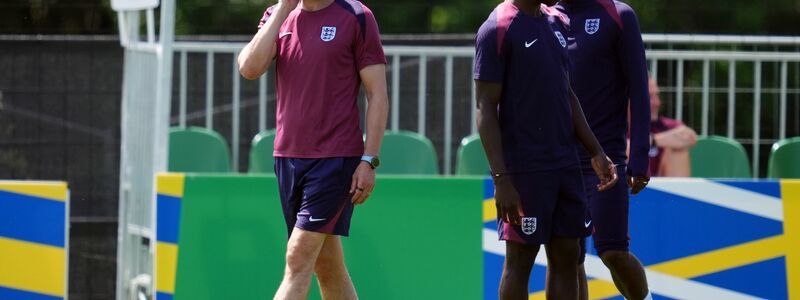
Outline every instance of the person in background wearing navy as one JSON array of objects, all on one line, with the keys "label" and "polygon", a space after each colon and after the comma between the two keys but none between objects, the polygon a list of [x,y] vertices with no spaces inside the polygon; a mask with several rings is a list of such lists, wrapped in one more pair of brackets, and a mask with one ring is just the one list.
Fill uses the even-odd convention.
[{"label": "person in background wearing navy", "polygon": [[592,155],[592,163],[599,180],[598,189],[610,189],[617,181],[615,166],[603,151],[586,122],[579,102],[570,88],[564,28],[551,14],[556,11],[543,5],[553,5],[557,0],[507,0],[496,7],[477,33],[474,76],[478,101],[477,125],[492,172],[495,188],[499,240],[506,240],[506,256],[499,291],[499,299],[528,299],[529,277],[541,244],[545,245],[551,277],[547,282],[546,291],[548,298],[563,299],[576,299],[578,295],[578,279],[579,239],[587,235],[584,221],[587,214],[585,194],[576,147],[576,138]]},{"label": "person in background wearing navy", "polygon": [[[580,100],[588,122],[603,148],[617,166],[618,176],[627,179],[628,185],[621,184],[603,192],[592,188],[596,181],[591,171],[590,156],[585,150],[580,153],[589,206],[594,246],[603,262],[610,270],[617,289],[628,299],[650,299],[646,276],[641,263],[629,250],[628,220],[629,192],[636,195],[649,183],[648,164],[650,110],[648,92],[648,79],[644,48],[636,15],[628,5],[614,0],[563,0],[555,7],[568,18],[568,51],[571,62],[570,77],[573,89]],[[581,299],[588,298],[584,265],[586,242],[582,241],[580,273]],[[630,135],[630,159],[627,153],[629,131]],[[630,125],[627,119],[630,108]]]},{"label": "person in background wearing navy", "polygon": [[[275,168],[283,210],[289,236],[284,277],[274,299],[304,299],[308,297],[312,274],[316,274],[323,299],[358,299],[357,294],[344,262],[341,236],[348,236],[354,206],[365,202],[372,192],[375,184],[375,169],[380,164],[377,156],[385,129],[388,110],[388,99],[385,75],[385,57],[376,20],[368,8],[356,0],[279,0],[278,4],[267,9],[261,20],[258,33],[242,50],[238,60],[241,75],[252,80],[260,77],[274,61],[276,66],[277,106],[277,134],[275,140]],[[366,142],[361,128],[357,99],[362,82],[368,101],[366,120]]]}]

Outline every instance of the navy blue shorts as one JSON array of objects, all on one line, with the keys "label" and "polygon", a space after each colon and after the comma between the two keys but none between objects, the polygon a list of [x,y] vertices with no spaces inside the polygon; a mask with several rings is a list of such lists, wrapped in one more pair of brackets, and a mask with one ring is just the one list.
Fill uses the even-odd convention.
[{"label": "navy blue shorts", "polygon": [[[627,182],[626,167],[625,163],[617,165],[618,181],[611,189],[604,191],[598,191],[596,186],[600,180],[590,166],[583,166],[583,172],[586,192],[588,199],[589,210],[592,222],[592,235],[595,248],[599,255],[609,250],[620,251],[629,251],[628,215],[629,205],[629,188]],[[584,240],[581,243],[584,255],[586,244]]]},{"label": "navy blue shorts", "polygon": [[523,212],[521,225],[513,225],[503,222],[498,215],[498,231],[500,240],[513,241],[524,244],[547,244],[553,236],[579,238],[587,236],[588,232],[585,225],[587,210],[583,181],[579,167],[575,166],[557,170],[515,174],[511,176],[513,183],[519,194]]},{"label": "navy blue shorts", "polygon": [[275,157],[275,171],[279,186],[279,191],[284,215],[289,236],[294,227],[309,231],[344,236],[348,236],[350,224],[354,206],[351,201],[350,188],[353,174],[360,162],[360,157],[346,157],[310,159]]}]

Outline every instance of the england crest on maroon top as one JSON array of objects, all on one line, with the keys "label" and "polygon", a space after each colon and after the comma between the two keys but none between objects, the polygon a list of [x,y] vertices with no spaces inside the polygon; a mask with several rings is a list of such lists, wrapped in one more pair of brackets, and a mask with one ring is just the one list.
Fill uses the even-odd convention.
[{"label": "england crest on maroon top", "polygon": [[328,42],[334,39],[336,34],[336,27],[328,26],[323,26],[321,32],[321,40],[325,42]]}]

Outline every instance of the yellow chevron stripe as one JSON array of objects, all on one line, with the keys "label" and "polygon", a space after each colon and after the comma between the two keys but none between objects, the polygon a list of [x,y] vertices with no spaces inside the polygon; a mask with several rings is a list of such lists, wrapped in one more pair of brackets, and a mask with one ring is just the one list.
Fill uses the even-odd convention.
[{"label": "yellow chevron stripe", "polygon": [[175,197],[182,198],[184,194],[184,187],[185,177],[183,173],[162,173],[158,174],[157,181],[157,193]]},{"label": "yellow chevron stripe", "polygon": [[60,297],[64,297],[66,281],[65,276],[66,263],[65,258],[65,250],[61,248],[0,237],[0,286],[4,286],[22,290]]},{"label": "yellow chevron stripe", "polygon": [[[684,279],[693,278],[763,261],[780,257],[786,254],[788,242],[786,236],[774,236],[767,238],[711,251],[648,266],[647,269]],[[589,284],[590,299],[600,299],[620,295],[612,282],[601,280],[591,280]],[[531,299],[544,299],[544,292],[537,292],[529,295]]]},{"label": "yellow chevron stripe", "polygon": [[664,273],[681,278],[692,278],[755,263],[785,255],[788,241],[782,236],[776,236],[703,253],[674,260],[649,266],[648,269]]},{"label": "yellow chevron stripe", "polygon": [[589,299],[602,299],[612,297],[620,294],[617,289],[615,285],[611,282],[597,279],[587,281],[589,293]]},{"label": "yellow chevron stripe", "polygon": [[483,201],[483,222],[486,222],[496,220],[497,214],[497,212],[494,198],[490,198],[492,199],[487,199]]},{"label": "yellow chevron stripe", "polygon": [[[586,283],[588,284],[589,296],[590,299],[602,299],[620,295],[616,288],[614,284],[607,281],[601,280],[595,279],[597,280],[590,280]],[[544,290],[539,292],[529,294],[529,300],[545,300],[546,296]]]},{"label": "yellow chevron stripe", "polygon": [[156,291],[165,293],[174,294],[175,290],[176,273],[177,267],[178,246],[174,244],[168,243],[157,242],[156,247],[156,253],[155,257],[156,263]]},{"label": "yellow chevron stripe", "polygon": [[[781,180],[781,192],[784,208],[784,234],[786,238],[787,247],[786,260],[788,291],[789,299],[800,299],[800,247],[797,246],[800,239],[800,180]],[[793,246],[788,246],[791,241]]]},{"label": "yellow chevron stripe", "polygon": [[0,190],[15,193],[52,200],[63,202],[66,200],[68,188],[67,183],[63,182],[33,181],[0,181]]}]

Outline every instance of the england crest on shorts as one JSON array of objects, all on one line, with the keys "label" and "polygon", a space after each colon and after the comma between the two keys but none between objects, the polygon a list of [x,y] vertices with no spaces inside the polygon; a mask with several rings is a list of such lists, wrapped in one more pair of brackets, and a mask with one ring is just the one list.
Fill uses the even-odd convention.
[{"label": "england crest on shorts", "polygon": [[521,218],[522,224],[522,230],[526,235],[530,235],[534,233],[536,231],[537,227],[537,218],[535,217],[523,217]]},{"label": "england crest on shorts", "polygon": [[586,19],[585,22],[585,32],[590,35],[592,35],[596,33],[599,29],[600,25],[600,21],[599,17],[594,19]]},{"label": "england crest on shorts", "polygon": [[567,45],[567,43],[564,37],[560,31],[555,31],[555,34],[559,42],[562,47],[566,47]]},{"label": "england crest on shorts", "polygon": [[321,30],[321,40],[325,42],[328,42],[334,39],[336,34],[336,27],[330,26],[323,26]]}]

